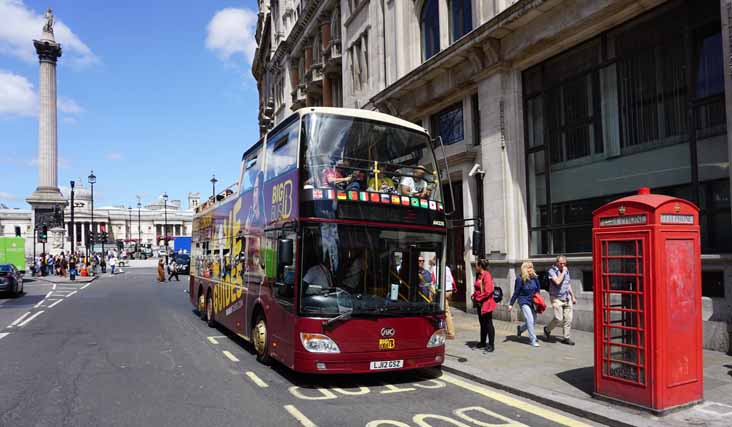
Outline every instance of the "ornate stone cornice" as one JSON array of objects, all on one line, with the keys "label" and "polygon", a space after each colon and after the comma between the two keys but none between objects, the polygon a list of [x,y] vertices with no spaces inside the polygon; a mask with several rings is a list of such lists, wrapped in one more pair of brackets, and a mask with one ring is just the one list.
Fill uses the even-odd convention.
[{"label": "ornate stone cornice", "polygon": [[33,42],[37,53],[41,62],[48,62],[56,64],[57,60],[62,54],[61,45],[57,43],[50,41],[46,40],[40,41],[35,39]]}]

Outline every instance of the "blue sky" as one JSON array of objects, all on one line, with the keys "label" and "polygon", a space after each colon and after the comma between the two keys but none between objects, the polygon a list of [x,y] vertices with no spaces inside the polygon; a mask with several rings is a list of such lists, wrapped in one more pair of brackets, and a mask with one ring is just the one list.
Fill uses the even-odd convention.
[{"label": "blue sky", "polygon": [[254,48],[253,33],[256,23],[256,1],[142,1],[104,2],[85,0],[0,0],[0,202],[11,207],[29,207],[24,199],[37,187],[38,120],[37,115],[38,61],[33,52],[31,37],[40,35],[43,11],[50,6],[56,15],[55,39],[62,43],[63,53],[57,68],[59,103],[58,132],[59,166],[59,186],[68,186],[69,180],[85,179],[92,168],[97,178],[95,189],[95,206],[136,204],[136,195],[141,195],[145,204],[166,191],[172,199],[186,200],[188,191],[209,195],[211,190],[210,178],[214,172],[219,181],[217,188],[236,182],[241,154],[258,138],[256,83],[251,74],[251,57]]}]

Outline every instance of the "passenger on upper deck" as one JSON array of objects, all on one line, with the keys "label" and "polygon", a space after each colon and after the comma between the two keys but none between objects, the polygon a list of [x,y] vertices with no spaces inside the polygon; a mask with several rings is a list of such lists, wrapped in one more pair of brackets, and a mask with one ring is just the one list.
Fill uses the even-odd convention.
[{"label": "passenger on upper deck", "polygon": [[364,184],[362,182],[364,178],[362,170],[354,170],[348,175],[346,175],[348,167],[350,169],[350,162],[345,159],[338,161],[335,167],[327,168],[323,171],[322,183],[329,187],[360,191]]},{"label": "passenger on upper deck", "polygon": [[408,175],[403,177],[400,183],[400,191],[402,195],[415,197],[426,198],[430,197],[431,193],[431,189],[427,181],[423,177],[427,171],[425,167],[420,165],[414,169],[413,176]]}]

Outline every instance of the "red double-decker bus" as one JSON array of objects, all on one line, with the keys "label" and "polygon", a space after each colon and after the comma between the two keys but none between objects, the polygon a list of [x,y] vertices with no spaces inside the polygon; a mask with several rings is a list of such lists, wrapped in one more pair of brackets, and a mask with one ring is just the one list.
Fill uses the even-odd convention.
[{"label": "red double-decker bus", "polygon": [[443,275],[445,255],[446,223],[438,171],[429,136],[422,127],[384,114],[362,110],[327,108],[299,109],[243,154],[239,184],[201,206],[194,219],[189,299],[209,325],[219,324],[254,344],[259,361],[267,362],[273,359],[298,372],[347,373],[421,368],[442,364],[445,344]]}]

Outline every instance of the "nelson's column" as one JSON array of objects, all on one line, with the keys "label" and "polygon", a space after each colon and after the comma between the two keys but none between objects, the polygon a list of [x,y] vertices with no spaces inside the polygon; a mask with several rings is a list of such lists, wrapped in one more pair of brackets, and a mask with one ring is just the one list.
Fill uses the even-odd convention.
[{"label": "nelson's column", "polygon": [[31,205],[33,212],[33,226],[38,234],[34,243],[38,242],[41,231],[46,228],[48,241],[46,247],[46,252],[54,252],[63,247],[64,229],[63,212],[66,202],[58,187],[57,111],[56,66],[57,60],[61,55],[61,45],[55,41],[53,30],[54,18],[50,8],[45,15],[46,22],[40,40],[33,40],[34,45],[40,61],[39,94],[39,144],[38,159],[39,177],[37,189],[25,200]]}]

